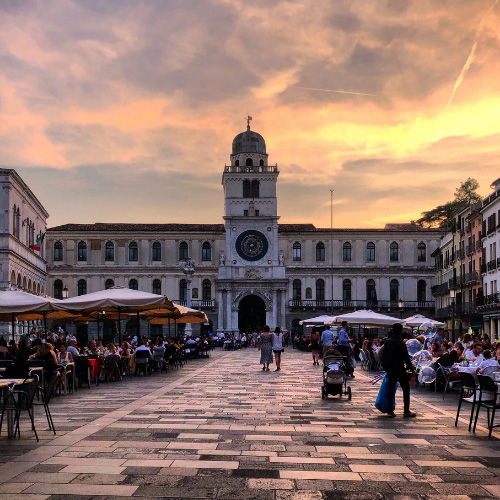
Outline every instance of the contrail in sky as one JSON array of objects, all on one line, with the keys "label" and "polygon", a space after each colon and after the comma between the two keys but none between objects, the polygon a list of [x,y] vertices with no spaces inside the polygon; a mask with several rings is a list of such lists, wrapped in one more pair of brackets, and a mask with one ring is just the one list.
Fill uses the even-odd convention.
[{"label": "contrail in sky", "polygon": [[476,48],[485,23],[487,19],[497,4],[499,0],[495,0],[494,4],[491,7],[483,18],[479,27],[476,33],[475,39],[469,55],[456,81],[452,92],[447,105],[447,109],[448,109],[455,94],[462,81],[474,60]]},{"label": "contrail in sky", "polygon": [[346,94],[360,95],[365,96],[378,96],[375,94],[363,93],[339,90],[325,89],[296,86],[292,86],[289,88],[296,88],[301,89],[328,92]]}]

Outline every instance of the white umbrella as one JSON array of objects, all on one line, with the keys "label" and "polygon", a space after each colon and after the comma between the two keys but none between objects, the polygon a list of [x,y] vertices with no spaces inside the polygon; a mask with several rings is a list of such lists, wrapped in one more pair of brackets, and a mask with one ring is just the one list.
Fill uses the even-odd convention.
[{"label": "white umbrella", "polygon": [[0,291],[0,320],[11,321],[12,325],[12,338],[14,339],[15,318],[22,315],[39,313],[41,318],[45,314],[53,309],[51,300],[18,290],[6,290],[4,291]]},{"label": "white umbrella", "polygon": [[406,326],[413,327],[420,327],[420,326],[432,328],[435,327],[445,327],[446,324],[426,317],[420,314],[416,314],[403,320]]},{"label": "white umbrella", "polygon": [[402,323],[402,320],[389,316],[380,314],[370,310],[359,310],[354,312],[341,315],[334,317],[332,322],[324,322],[328,325],[345,321],[353,325],[360,325],[372,327],[391,326],[395,323]]},{"label": "white umbrella", "polygon": [[147,311],[153,309],[160,309],[165,311],[178,312],[178,308],[165,296],[130,289],[122,287],[113,287],[108,289],[70,298],[57,303],[53,304],[54,309],[68,311],[74,313],[79,313],[84,316],[94,312],[118,312],[118,329],[119,339],[121,342],[121,313],[140,312]]},{"label": "white umbrella", "polygon": [[321,315],[319,316],[300,321],[298,325],[320,325],[322,326],[326,324],[332,324],[330,323],[326,323],[326,322],[331,320],[332,321],[334,320],[335,316],[325,315]]}]

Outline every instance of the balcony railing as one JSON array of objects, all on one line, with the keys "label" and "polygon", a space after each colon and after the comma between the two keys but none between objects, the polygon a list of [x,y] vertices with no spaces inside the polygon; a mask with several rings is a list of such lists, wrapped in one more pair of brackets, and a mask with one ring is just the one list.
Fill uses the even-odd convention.
[{"label": "balcony railing", "polygon": [[[316,309],[321,309],[332,310],[332,304],[335,311],[347,309],[371,309],[393,311],[400,311],[399,305],[399,301],[395,302],[391,301],[378,301],[375,304],[373,301],[359,300],[323,300],[319,301],[311,299],[297,299],[289,301],[289,308]],[[435,301],[403,301],[403,309],[433,309],[435,306]]]},{"label": "balcony railing", "polygon": [[497,260],[495,259],[491,260],[487,263],[487,269],[488,271],[492,271],[497,269]]},{"label": "balcony railing", "polygon": [[436,312],[436,317],[437,319],[441,319],[450,318],[452,314],[452,306],[445,306],[447,307],[437,309]]},{"label": "balcony railing", "polygon": [[500,292],[496,292],[496,293],[491,294],[484,297],[484,303],[481,305],[476,307],[478,311],[483,311],[498,310],[500,307]]},{"label": "balcony railing", "polygon": [[431,290],[433,295],[441,295],[446,294],[448,293],[450,288],[448,282],[440,284],[438,284],[431,287]]},{"label": "balcony railing", "polygon": [[[215,308],[216,306],[216,301],[214,300],[206,300],[192,299],[191,302],[190,307],[195,308],[201,309],[206,308]],[[187,306],[187,301],[185,300],[178,300],[174,302],[180,305],[188,307]]]},{"label": "balcony railing", "polygon": [[265,166],[227,166],[227,164],[224,168],[225,172],[238,173],[277,173],[278,169],[277,165]]},{"label": "balcony railing", "polygon": [[475,248],[474,244],[471,243],[467,245],[466,250],[466,255],[469,256],[474,253],[475,253]]},{"label": "balcony railing", "polygon": [[476,240],[476,251],[481,251],[482,249],[482,243],[479,239],[477,242]]}]

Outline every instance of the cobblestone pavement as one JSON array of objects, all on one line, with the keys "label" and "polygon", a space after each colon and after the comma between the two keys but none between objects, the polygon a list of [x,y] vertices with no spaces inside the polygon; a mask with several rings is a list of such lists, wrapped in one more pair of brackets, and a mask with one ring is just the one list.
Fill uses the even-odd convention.
[{"label": "cobblestone pavement", "polygon": [[[51,405],[58,434],[49,433],[40,407],[35,418],[42,442],[36,444],[28,425],[22,427],[22,439],[8,440],[3,433],[0,443],[0,497],[9,499],[146,498],[295,500],[374,499],[489,499],[500,496],[500,442],[498,433],[489,440],[483,426],[474,435],[467,431],[467,413],[454,428],[457,394],[447,395],[444,403],[441,395],[422,389],[412,390],[412,408],[418,412],[417,420],[389,419],[372,407],[379,387],[369,384],[369,374],[357,370],[356,379],[351,381],[353,400],[320,397],[322,367],[312,366],[310,355],[289,349],[284,354],[282,372],[262,372],[258,364],[258,350],[250,349],[234,352],[215,351],[209,360],[194,360],[179,371],[148,377],[138,377],[81,390],[76,394],[56,398]],[[403,403],[398,395],[397,413]]]}]

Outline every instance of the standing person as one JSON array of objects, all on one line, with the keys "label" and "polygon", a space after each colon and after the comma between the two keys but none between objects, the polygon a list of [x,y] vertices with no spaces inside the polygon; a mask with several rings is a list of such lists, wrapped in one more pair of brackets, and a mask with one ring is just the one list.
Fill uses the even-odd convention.
[{"label": "standing person", "polygon": [[393,410],[396,387],[398,381],[403,391],[404,407],[404,417],[408,418],[415,417],[416,413],[410,411],[410,390],[408,378],[406,370],[414,371],[406,346],[401,338],[402,330],[403,326],[399,323],[395,323],[392,328],[392,337],[388,339],[384,346],[382,357],[382,364],[384,369],[387,373],[389,385],[388,386],[388,403],[387,407],[391,410],[387,413],[389,417],[396,417]]},{"label": "standing person", "polygon": [[351,348],[349,340],[348,329],[348,325],[347,321],[343,321],[339,333],[337,344],[337,349],[342,355],[342,356],[347,358],[346,369],[346,375],[355,378],[354,373],[354,369],[352,368],[351,357]]},{"label": "standing person", "polygon": [[273,340],[273,336],[270,332],[270,326],[266,325],[261,335],[259,340],[258,347],[261,353],[260,362],[263,366],[262,371],[270,371],[269,365],[273,362],[273,352],[272,348]]},{"label": "standing person", "polygon": [[280,371],[281,357],[281,353],[284,352],[283,343],[283,334],[281,331],[280,327],[276,327],[275,332],[273,336],[273,343],[272,348],[275,356],[276,364],[276,371]]},{"label": "standing person", "polygon": [[313,361],[313,365],[319,365],[319,347],[320,337],[319,328],[317,327],[313,327],[310,337],[310,342]]},{"label": "standing person", "polygon": [[252,339],[252,341],[251,342],[253,347],[256,347],[257,345],[257,340],[258,334],[256,330],[254,330],[251,337]]},{"label": "standing person", "polygon": [[323,352],[323,359],[325,355],[325,354],[328,350],[332,348],[333,344],[334,338],[333,332],[329,329],[326,329],[322,332],[321,337],[321,341]]}]

